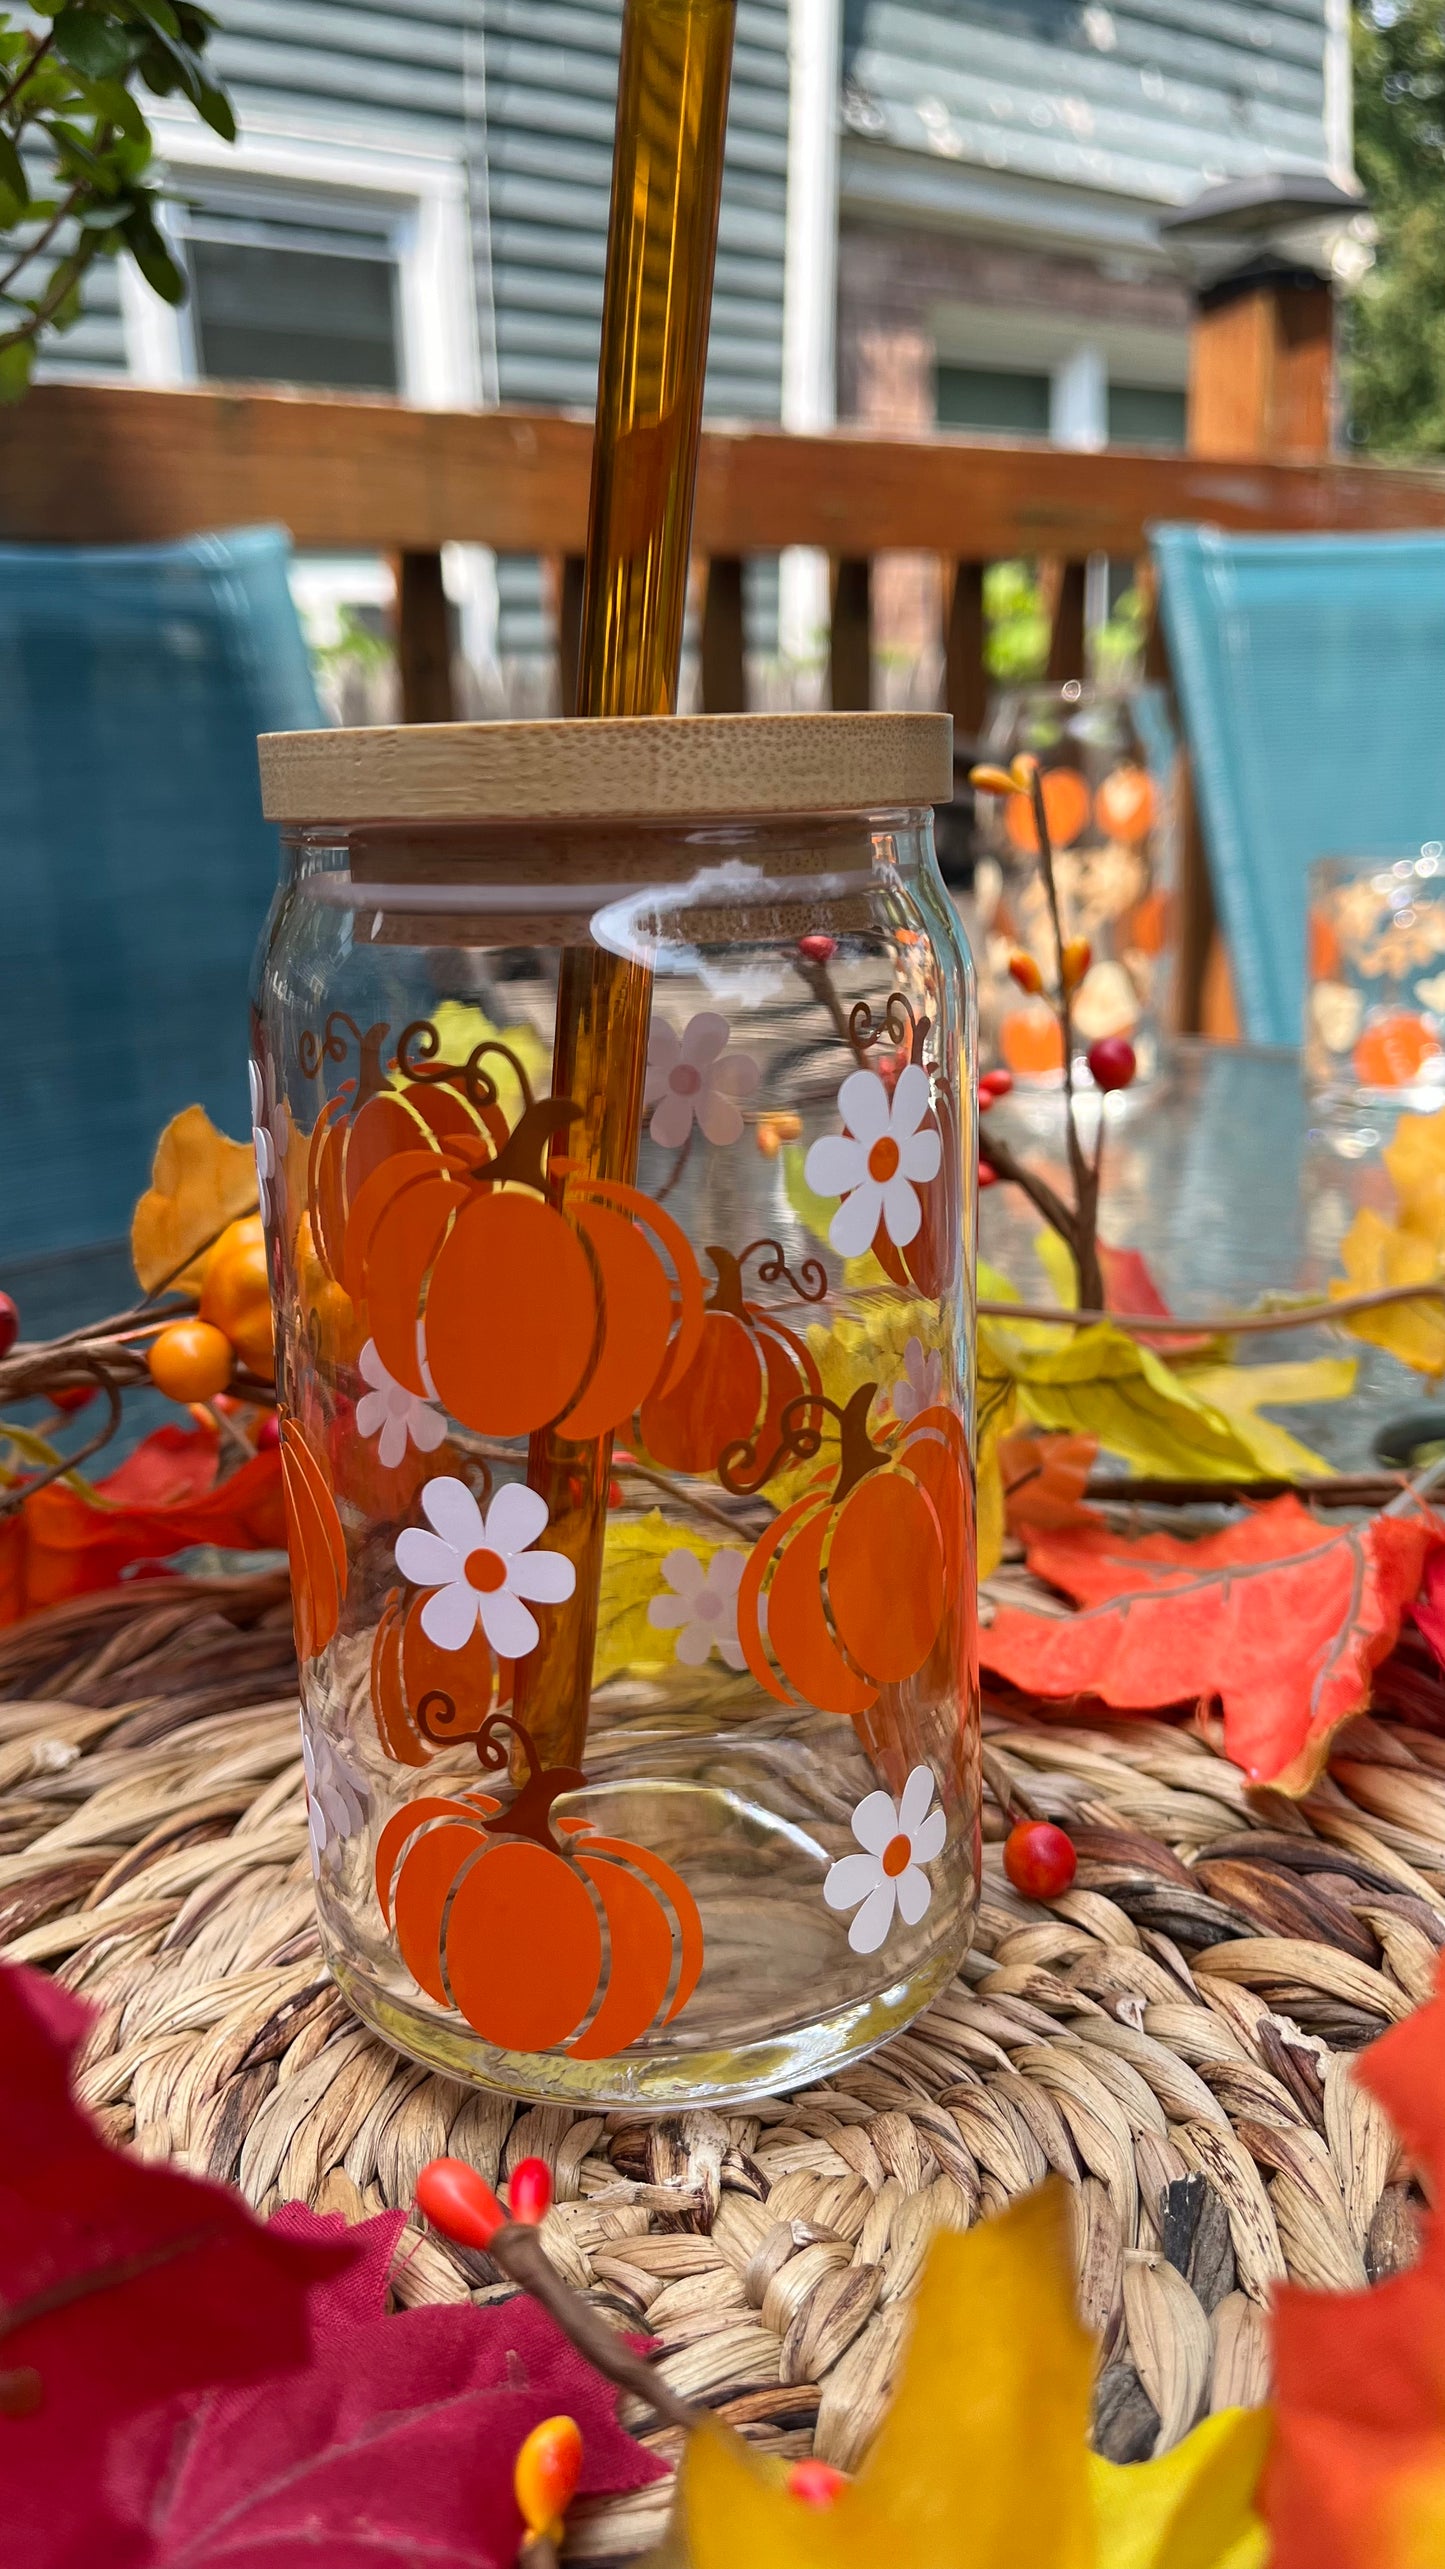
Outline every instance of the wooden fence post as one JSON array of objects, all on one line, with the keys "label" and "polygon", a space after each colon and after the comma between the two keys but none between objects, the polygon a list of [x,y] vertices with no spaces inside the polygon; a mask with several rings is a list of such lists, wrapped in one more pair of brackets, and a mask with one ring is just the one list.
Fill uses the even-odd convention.
[{"label": "wooden fence post", "polygon": [[455,719],[451,664],[451,625],[439,551],[402,551],[395,562],[395,626],[402,718],[405,723],[437,723]]}]

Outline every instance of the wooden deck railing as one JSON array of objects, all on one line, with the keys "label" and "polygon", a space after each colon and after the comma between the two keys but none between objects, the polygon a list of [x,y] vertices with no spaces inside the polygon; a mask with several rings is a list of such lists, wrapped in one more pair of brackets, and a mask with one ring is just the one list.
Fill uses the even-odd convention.
[{"label": "wooden deck railing", "polygon": [[[554,561],[564,702],[572,670],[590,472],[591,424],[555,413],[445,413],[353,398],[52,383],[0,416],[0,539],[98,542],[160,539],[250,522],[282,521],[300,547],[376,551],[396,558],[400,687],[407,720],[446,720],[453,710],[440,546],[457,540]],[[847,429],[810,437],[757,428],[710,431],[703,439],[693,544],[704,573],[700,676],[705,709],[730,712],[746,705],[741,599],[743,559],[798,544],[823,549],[834,563],[830,669],[833,706],[856,710],[869,702],[872,566],[880,555],[923,552],[942,561],[944,699],[965,737],[978,732],[985,707],[983,573],[989,562],[1024,555],[1052,564],[1053,675],[1083,674],[1085,562],[1094,554],[1143,562],[1152,523],[1189,518],[1257,532],[1445,527],[1445,474],[1324,461],[1256,462],[1119,451],[1084,455],[1032,443],[879,437]],[[1195,1008],[1208,896],[1196,861],[1186,892],[1185,1022]]]}]

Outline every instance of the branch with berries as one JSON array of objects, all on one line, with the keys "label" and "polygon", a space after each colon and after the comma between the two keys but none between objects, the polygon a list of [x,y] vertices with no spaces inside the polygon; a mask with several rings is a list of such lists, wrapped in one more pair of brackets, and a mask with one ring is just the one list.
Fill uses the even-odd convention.
[{"label": "branch with berries", "polygon": [[[1122,1036],[1101,1037],[1084,1056],[1101,1103],[1093,1158],[1085,1150],[1077,1117],[1073,1000],[1092,963],[1092,951],[1085,937],[1064,935],[1054,853],[1038,761],[1022,754],[1006,769],[983,764],[970,771],[974,791],[1002,796],[1026,795],[1031,810],[1054,945],[1055,965],[1052,985],[1034,956],[1021,950],[1009,957],[1009,975],[1027,996],[1044,998],[1054,1014],[1061,1038],[1066,1147],[1072,1184],[1072,1205],[1025,1164],[1001,1139],[981,1131],[979,1142],[979,1185],[1007,1182],[1018,1186],[1069,1248],[1075,1265],[1081,1307],[1102,1310],[1105,1298],[1097,1244],[1097,1223],[1109,1094],[1129,1087],[1137,1072],[1135,1048]],[[978,1083],[981,1116],[1013,1087],[1009,1072],[1001,1070],[985,1074]]]}]

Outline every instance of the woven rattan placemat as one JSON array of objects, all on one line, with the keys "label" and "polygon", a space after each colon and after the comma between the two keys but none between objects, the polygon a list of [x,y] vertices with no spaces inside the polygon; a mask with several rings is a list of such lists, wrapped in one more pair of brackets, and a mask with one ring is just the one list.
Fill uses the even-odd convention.
[{"label": "woven rattan placemat", "polygon": [[[1340,1735],[1328,1778],[1302,1807],[1257,1792],[1194,1731],[1147,1721],[1066,1724],[996,1711],[987,1717],[986,1882],[977,1942],[952,1988],[913,2028],[838,2081],[732,2112],[592,2119],[478,2095],[401,2060],[354,2023],[318,1960],[285,1587],[265,1581],[133,1584],[0,1635],[0,1954],[51,1968],[99,2010],[80,2067],[80,2092],[111,2138],[235,2185],[261,2210],[293,2197],[352,2216],[409,2202],[420,2165],[448,2150],[495,2178],[528,2153],[552,2163],[558,2199],[546,2231],[556,2261],[619,2320],[658,2339],[669,2378],[776,2452],[856,2462],[885,2403],[913,2281],[934,2228],[972,2221],[1058,2168],[1072,2187],[1083,2304],[1103,2343],[1095,2436],[1119,2460],[1164,2446],[1209,2408],[1264,2393],[1263,2301],[1278,2275],[1343,2289],[1394,2271],[1414,2253],[1415,2212],[1383,2114],[1347,2076],[1350,2054],[1428,1995],[1445,1932],[1445,1738],[1364,1718]],[[1013,1894],[998,1861],[1005,1811],[1019,1795],[1076,1835],[1078,1884],[1047,1910]],[[488,2267],[414,2230],[404,2234],[394,2285],[404,2303],[497,2295]],[[578,2517],[569,2548],[591,2559],[630,2559],[661,2527],[662,2486]]]}]

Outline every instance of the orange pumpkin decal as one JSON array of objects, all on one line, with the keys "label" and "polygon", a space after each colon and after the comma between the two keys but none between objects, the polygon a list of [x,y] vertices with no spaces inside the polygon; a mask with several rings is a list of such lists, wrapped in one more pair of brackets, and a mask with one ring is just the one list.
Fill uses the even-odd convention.
[{"label": "orange pumpkin decal", "polygon": [[352,1213],[346,1240],[350,1290],[364,1295],[372,1337],[390,1376],[415,1394],[430,1393],[460,1422],[482,1434],[509,1438],[548,1426],[578,1442],[599,1438],[626,1421],[660,1381],[664,1390],[680,1380],[697,1355],[704,1315],[702,1280],[686,1235],[654,1201],[631,1186],[579,1174],[555,1144],[582,1111],[567,1098],[533,1099],[520,1062],[502,1045],[481,1045],[511,1063],[525,1101],[516,1127],[493,1157],[489,1143],[437,1154],[399,1153],[373,1177]]},{"label": "orange pumpkin decal", "polygon": [[736,1255],[717,1245],[705,1250],[718,1278],[704,1317],[696,1354],[681,1379],[651,1392],[638,1411],[638,1433],[649,1458],[669,1471],[710,1474],[726,1447],[758,1438],[766,1450],[776,1445],[783,1406],[803,1392],[821,1392],[821,1380],[809,1349],[769,1309],[744,1297],[742,1267],[761,1250],[768,1254],[758,1269],[758,1282],[768,1284],[785,1277],[802,1299],[817,1303],[827,1294],[826,1273],[818,1260],[806,1259],[795,1279],[777,1242],[760,1239]]},{"label": "orange pumpkin decal", "polygon": [[1097,789],[1094,807],[1097,824],[1106,835],[1125,844],[1136,844],[1147,837],[1157,816],[1158,799],[1153,780],[1145,769],[1133,762],[1125,762],[1110,772]]},{"label": "orange pumpkin decal", "polygon": [[337,1631],[347,1587],[348,1568],[344,1533],[330,1483],[320,1462],[295,1418],[283,1412],[280,1419],[281,1456],[297,1652],[303,1662],[325,1648]]},{"label": "orange pumpkin decal", "polygon": [[1356,1077],[1363,1086],[1390,1089],[1408,1087],[1429,1063],[1439,1058],[1441,1043],[1419,1015],[1401,1012],[1385,1017],[1366,1029],[1354,1048],[1353,1061]]},{"label": "orange pumpkin decal", "polygon": [[511,1700],[514,1663],[495,1659],[479,1623],[460,1651],[443,1651],[427,1636],[420,1619],[426,1595],[416,1595],[403,1615],[399,1590],[389,1592],[374,1636],[370,1675],[372,1710],[384,1753],[398,1763],[425,1766],[439,1748],[478,1734],[492,1709]]},{"label": "orange pumpkin decal", "polygon": [[[825,1399],[791,1403],[783,1418],[784,1451],[804,1461],[821,1451],[820,1411],[833,1417],[840,1430],[839,1472],[824,1475],[779,1515],[753,1548],[738,1589],[738,1633],[748,1666],[770,1696],[859,1720],[877,1702],[881,1687],[908,1681],[927,1663],[966,1575],[970,1464],[962,1425],[951,1411],[930,1407],[885,1447],[873,1442],[866,1421],[878,1385],[860,1386],[843,1410]],[[741,1496],[761,1487],[783,1459],[736,1452],[723,1456],[718,1473],[725,1487]]]},{"label": "orange pumpkin decal", "polygon": [[550,1815],[557,1797],[585,1786],[580,1769],[541,1767],[531,1735],[507,1714],[492,1713],[477,1738],[482,1768],[498,1774],[509,1764],[508,1734],[526,1759],[527,1779],[504,1812],[489,1796],[425,1797],[395,1815],[380,1832],[375,1880],[382,1913],[418,1986],[441,2005],[452,2005],[484,2040],[503,2050],[542,2053],[564,2043],[570,2058],[601,2059],[626,2051],[656,2019],[669,2024],[689,2002],[703,1965],[703,1929],[695,1901],[677,1873],[658,1856],[632,1842],[596,1834],[586,1821],[561,1821],[567,1844],[559,1844]]},{"label": "orange pumpkin decal", "polygon": [[[1078,770],[1058,765],[1042,773],[1041,788],[1046,820],[1054,849],[1061,850],[1070,847],[1088,825],[1093,802],[1086,779]],[[1036,856],[1039,851],[1031,801],[1027,793],[1010,794],[1005,807],[1005,825],[1009,839],[1020,854]]]},{"label": "orange pumpkin decal", "polygon": [[451,1065],[436,1061],[441,1046],[434,1027],[419,1019],[404,1029],[394,1048],[394,1064],[403,1084],[393,1087],[387,1065],[388,1025],[377,1022],[363,1032],[345,1012],[332,1011],[319,1037],[307,1029],[298,1047],[303,1074],[316,1077],[324,1061],[343,1063],[354,1044],[359,1070],[322,1109],[312,1133],[308,1164],[308,1204],[311,1242],[334,1281],[347,1284],[347,1227],[368,1180],[399,1154],[435,1158],[447,1144],[489,1148],[505,1139],[506,1125],[485,1082],[479,1096],[471,1064]]}]

